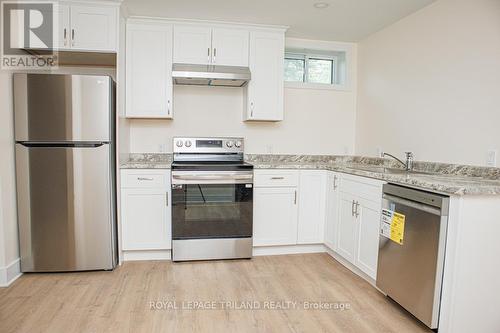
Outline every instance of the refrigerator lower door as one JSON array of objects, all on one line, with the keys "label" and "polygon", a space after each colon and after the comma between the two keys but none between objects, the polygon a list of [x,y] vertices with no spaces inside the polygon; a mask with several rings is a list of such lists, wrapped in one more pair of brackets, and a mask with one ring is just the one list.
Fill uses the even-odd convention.
[{"label": "refrigerator lower door", "polygon": [[84,270],[114,269],[116,263],[116,247],[114,205],[112,190],[112,176],[110,165],[110,146],[106,144],[81,144],[77,147],[65,146],[50,146],[22,144],[17,143],[16,148],[16,169],[18,200],[18,218],[20,238],[21,268],[23,272],[73,271]]}]

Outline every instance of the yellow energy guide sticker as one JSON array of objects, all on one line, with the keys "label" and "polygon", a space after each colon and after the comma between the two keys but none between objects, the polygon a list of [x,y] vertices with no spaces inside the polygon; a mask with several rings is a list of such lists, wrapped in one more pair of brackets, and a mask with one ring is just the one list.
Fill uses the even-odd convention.
[{"label": "yellow energy guide sticker", "polygon": [[381,235],[388,238],[397,243],[401,245],[403,244],[404,237],[405,219],[405,215],[396,212],[388,209],[382,209],[381,230]]}]

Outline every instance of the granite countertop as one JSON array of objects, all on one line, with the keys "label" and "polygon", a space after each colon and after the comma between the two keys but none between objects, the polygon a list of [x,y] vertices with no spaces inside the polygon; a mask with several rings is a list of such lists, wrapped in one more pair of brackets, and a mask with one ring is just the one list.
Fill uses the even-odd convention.
[{"label": "granite countertop", "polygon": [[[395,161],[379,158],[348,156],[309,155],[267,155],[249,154],[244,157],[247,162],[253,164],[255,169],[313,169],[328,170],[366,177],[434,192],[450,195],[500,195],[500,168],[492,168],[428,162],[415,162],[414,172],[406,172]],[[157,168],[170,169],[172,161],[172,154],[130,154],[124,163],[119,166],[124,169],[153,169]]]},{"label": "granite countertop", "polygon": [[120,169],[170,169],[172,161],[172,155],[163,153],[134,153],[128,155],[120,164]]},{"label": "granite countertop", "polygon": [[351,165],[315,163],[259,163],[254,165],[254,169],[317,169],[334,171],[376,179],[420,189],[451,195],[500,195],[500,180],[493,180],[476,177],[445,174],[407,173],[402,170],[399,172],[383,171],[384,168],[376,167],[370,170],[370,167],[355,165]]}]

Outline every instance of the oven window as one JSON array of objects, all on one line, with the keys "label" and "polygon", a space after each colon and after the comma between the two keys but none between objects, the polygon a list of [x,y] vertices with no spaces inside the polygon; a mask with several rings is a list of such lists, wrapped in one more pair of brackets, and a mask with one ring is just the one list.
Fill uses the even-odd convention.
[{"label": "oven window", "polygon": [[251,186],[244,184],[190,184],[176,187],[172,190],[173,200],[172,223],[173,239],[221,238],[252,237],[252,200],[253,190]]}]

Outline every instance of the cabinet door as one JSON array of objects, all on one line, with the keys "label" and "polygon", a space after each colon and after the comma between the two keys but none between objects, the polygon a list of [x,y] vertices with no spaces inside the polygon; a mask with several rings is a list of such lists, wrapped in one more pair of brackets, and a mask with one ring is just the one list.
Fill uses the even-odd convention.
[{"label": "cabinet door", "polygon": [[283,120],[283,87],[284,33],[250,32],[250,50],[249,65],[252,77],[248,85],[246,107],[244,111],[244,120],[278,121]]},{"label": "cabinet door", "polygon": [[339,213],[339,218],[337,228],[337,252],[348,261],[354,264],[355,262],[355,256],[357,245],[357,241],[356,237],[357,233],[357,227],[356,220],[354,216],[354,206],[355,198],[347,193],[342,193],[340,194]]},{"label": "cabinet door", "polygon": [[71,30],[70,34],[71,48],[75,50],[98,51],[116,51],[117,30],[118,18],[118,9],[115,7],[89,6],[71,5]]},{"label": "cabinet door", "polygon": [[58,26],[57,30],[58,46],[59,49],[70,49],[70,31],[71,33],[70,24],[70,6],[63,4],[58,4]]},{"label": "cabinet door", "polygon": [[212,55],[212,49],[211,42],[212,30],[210,27],[196,26],[192,26],[174,25],[174,42],[173,59],[174,63],[201,64],[210,64]]},{"label": "cabinet door", "polygon": [[212,49],[213,47],[212,63],[217,65],[238,66],[248,66],[249,50],[249,32],[245,30],[233,29],[221,29],[217,28],[212,30]]},{"label": "cabinet door", "polygon": [[357,242],[358,246],[356,256],[356,266],[372,278],[376,280],[379,240],[379,233],[381,210],[381,203],[377,203],[362,199],[358,199],[358,215],[357,219],[358,229]]},{"label": "cabinet door", "polygon": [[254,246],[291,245],[297,243],[297,189],[293,187],[289,188],[254,188],[254,209],[253,242]]},{"label": "cabinet door", "polygon": [[127,24],[126,62],[126,118],[173,118],[172,101],[173,91],[171,74],[172,68],[172,25]]},{"label": "cabinet door", "polygon": [[326,182],[327,178],[326,171],[318,170],[300,170],[299,189],[298,204],[299,202],[297,244],[309,244],[324,243],[325,212],[326,200]]},{"label": "cabinet door", "polygon": [[339,219],[339,188],[341,179],[339,174],[331,172],[328,172],[327,176],[326,187],[326,204],[325,233],[324,240],[325,238],[325,243],[331,250],[337,251],[337,227]]},{"label": "cabinet door", "polygon": [[170,204],[168,189],[154,189],[126,188],[121,190],[121,208],[122,244],[123,250],[148,250],[171,249],[171,220],[169,202]]}]

